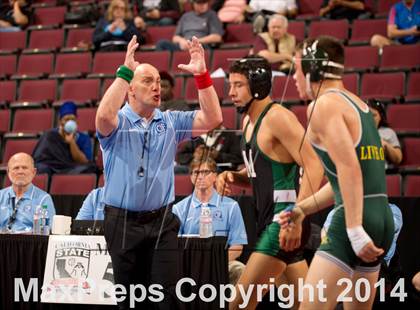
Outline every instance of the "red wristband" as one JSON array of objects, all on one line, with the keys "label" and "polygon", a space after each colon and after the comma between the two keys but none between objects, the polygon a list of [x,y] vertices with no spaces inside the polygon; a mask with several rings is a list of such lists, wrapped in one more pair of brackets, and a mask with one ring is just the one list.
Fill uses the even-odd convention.
[{"label": "red wristband", "polygon": [[205,73],[198,75],[194,75],[196,85],[198,89],[204,89],[209,87],[213,85],[212,80],[208,71],[205,72]]}]

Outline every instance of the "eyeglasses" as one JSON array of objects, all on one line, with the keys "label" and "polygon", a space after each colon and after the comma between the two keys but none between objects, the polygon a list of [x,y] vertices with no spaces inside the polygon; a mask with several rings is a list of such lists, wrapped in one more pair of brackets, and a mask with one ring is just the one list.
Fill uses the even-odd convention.
[{"label": "eyeglasses", "polygon": [[192,171],[192,173],[191,174],[196,177],[201,174],[202,176],[206,176],[209,175],[209,174],[214,172],[214,171],[206,169],[207,170],[196,170]]}]

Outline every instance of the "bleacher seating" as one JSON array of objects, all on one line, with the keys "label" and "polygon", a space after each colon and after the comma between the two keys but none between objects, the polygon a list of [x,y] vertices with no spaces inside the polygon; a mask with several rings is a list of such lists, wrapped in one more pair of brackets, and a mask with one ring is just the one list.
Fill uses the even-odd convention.
[{"label": "bleacher seating", "polygon": [[[63,26],[65,13],[78,3],[69,3],[53,0],[34,0],[31,25],[24,31],[6,33],[0,31],[0,155],[2,166],[15,152],[22,151],[31,153],[37,141],[27,137],[37,137],[39,133],[53,127],[56,114],[55,108],[65,100],[72,100],[79,104],[78,125],[80,130],[89,132],[94,140],[96,105],[113,80],[116,68],[124,62],[125,52],[114,52],[108,53],[92,51],[92,36],[95,24]],[[319,20],[319,9],[323,0],[299,0],[299,13],[296,19],[289,19],[289,32],[295,35],[298,43],[305,38],[325,34],[336,36],[345,43],[346,63],[346,73],[343,79],[346,88],[365,99],[373,97],[384,100],[387,104],[388,122],[400,137],[404,157],[401,170],[387,177],[389,196],[420,196],[419,176],[411,175],[420,165],[420,45],[391,45],[379,50],[368,45],[373,34],[386,35],[387,17],[390,7],[398,0],[365,0],[375,18],[357,19],[352,22],[345,20]],[[176,67],[179,63],[189,63],[189,54],[185,50],[173,53],[153,51],[156,42],[161,39],[172,39],[176,26],[148,26],[146,34],[146,44],[141,46],[135,57],[140,61],[153,64],[160,70],[168,71],[175,75],[175,99],[184,99],[197,106],[198,94],[192,77]],[[239,24],[227,24],[223,43],[219,48],[205,49],[207,67],[211,72],[219,68],[227,72],[232,61],[248,54],[255,38],[251,23]],[[293,104],[291,108],[302,124],[306,125],[306,107],[300,99],[293,78],[275,77],[273,81],[272,98]],[[214,78],[213,82],[219,98],[223,104],[224,126],[234,129],[239,129],[239,117],[229,98],[227,81],[223,78]],[[192,185],[188,175],[176,178],[176,195],[189,195],[192,191]],[[95,154],[99,169],[102,170],[102,156],[96,139]],[[90,189],[96,186],[96,176],[91,176],[88,187]],[[50,184],[55,193],[62,193],[60,185]],[[243,190],[235,189],[237,195],[243,194]],[[103,174],[99,178],[99,184],[103,183]],[[36,182],[46,176],[37,176]],[[190,4],[186,3],[185,8],[190,10]],[[48,189],[48,177],[44,188]],[[69,182],[77,182],[76,177]],[[248,195],[252,192],[248,190],[244,193]],[[102,1],[86,0],[95,3]],[[22,132],[22,137],[16,134]]]}]

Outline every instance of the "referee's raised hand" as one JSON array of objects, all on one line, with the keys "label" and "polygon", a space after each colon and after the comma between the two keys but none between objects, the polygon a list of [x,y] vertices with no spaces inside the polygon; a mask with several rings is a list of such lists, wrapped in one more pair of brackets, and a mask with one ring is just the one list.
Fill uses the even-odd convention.
[{"label": "referee's raised hand", "polygon": [[127,46],[127,50],[125,59],[124,64],[124,65],[130,69],[130,70],[135,71],[135,70],[139,64],[139,62],[135,61],[134,56],[135,52],[137,49],[139,45],[139,43],[137,43],[137,36],[135,35],[134,34],[132,38],[130,41]]},{"label": "referee's raised hand", "polygon": [[179,64],[178,67],[179,68],[183,70],[187,71],[194,75],[198,75],[202,74],[206,72],[205,54],[204,49],[197,38],[195,36],[191,39],[192,40],[187,42],[188,50],[191,58],[189,64]]}]

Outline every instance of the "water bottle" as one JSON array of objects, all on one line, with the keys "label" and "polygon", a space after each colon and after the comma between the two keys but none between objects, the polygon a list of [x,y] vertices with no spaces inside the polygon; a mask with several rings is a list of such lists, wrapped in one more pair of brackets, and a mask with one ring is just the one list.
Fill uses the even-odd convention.
[{"label": "water bottle", "polygon": [[42,210],[42,206],[38,205],[35,210],[33,217],[33,234],[39,235],[40,233],[41,235],[40,225],[40,221]]},{"label": "water bottle", "polygon": [[201,209],[200,220],[200,225],[199,230],[200,238],[207,238],[213,236],[212,220],[210,208],[206,205],[208,204],[203,204]]},{"label": "water bottle", "polygon": [[48,211],[48,207],[47,205],[43,205],[40,219],[40,234],[43,235],[49,235],[50,233],[50,224]]}]

